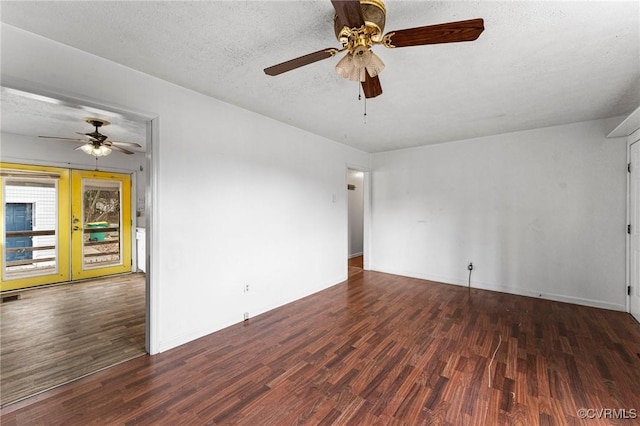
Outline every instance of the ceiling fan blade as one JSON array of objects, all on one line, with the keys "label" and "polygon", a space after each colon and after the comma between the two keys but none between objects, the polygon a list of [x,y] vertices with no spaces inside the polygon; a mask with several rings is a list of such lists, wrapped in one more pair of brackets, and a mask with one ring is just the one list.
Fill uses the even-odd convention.
[{"label": "ceiling fan blade", "polygon": [[89,141],[85,139],[73,138],[56,137],[48,136],[37,136],[40,138],[50,139],[54,139],[63,141],[82,142],[86,143],[89,142]]},{"label": "ceiling fan blade", "polygon": [[332,3],[339,21],[343,26],[347,26],[349,28],[359,28],[365,24],[364,18],[359,0],[331,0]]},{"label": "ceiling fan blade", "polygon": [[420,27],[389,32],[383,37],[383,43],[388,47],[403,47],[454,42],[472,41],[477,39],[484,30],[484,23],[482,18]]},{"label": "ceiling fan blade", "polygon": [[[78,133],[76,134],[87,136],[85,137],[89,138],[94,141],[104,141],[106,138],[107,137],[100,134],[99,133],[100,137],[99,136],[98,138],[94,132],[90,133],[75,132]],[[101,138],[102,136],[102,140]]]},{"label": "ceiling fan blade", "polygon": [[273,66],[264,69],[265,74],[272,76],[275,76],[312,63],[335,56],[334,55],[339,51],[333,47],[328,49],[325,49],[299,57]]},{"label": "ceiling fan blade", "polygon": [[131,151],[121,147],[114,145],[110,145],[109,148],[111,148],[113,150],[121,152],[130,155],[135,153]]},{"label": "ceiling fan blade", "polygon": [[124,146],[129,146],[133,147],[142,148],[142,147],[140,144],[131,142],[126,142],[109,140],[110,143],[113,144]]},{"label": "ceiling fan blade", "polygon": [[378,76],[371,77],[368,72],[365,72],[365,80],[361,83],[366,98],[373,98],[382,94],[382,90],[380,82]]}]

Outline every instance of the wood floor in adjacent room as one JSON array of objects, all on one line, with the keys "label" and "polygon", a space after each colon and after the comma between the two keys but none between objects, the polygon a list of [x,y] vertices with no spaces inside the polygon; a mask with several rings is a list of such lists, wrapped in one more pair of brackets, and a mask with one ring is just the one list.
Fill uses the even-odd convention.
[{"label": "wood floor in adjacent room", "polygon": [[145,279],[143,274],[130,274],[94,280],[27,290],[21,293],[19,300],[2,303],[0,307],[0,401],[2,406],[22,398],[112,365],[145,354]]},{"label": "wood floor in adjacent room", "polygon": [[363,272],[363,255],[359,256],[353,257],[348,260],[348,276],[350,279],[356,277],[354,276],[362,272]]},{"label": "wood floor in adjacent room", "polygon": [[[316,425],[344,424],[363,425],[403,425],[436,424],[467,425],[521,424],[525,425],[580,424],[579,408],[640,410],[640,327],[629,314],[486,291],[474,290],[385,274],[364,271],[344,283],[158,355],[139,357],[2,410],[2,424],[161,424]],[[607,420],[595,420],[588,424],[609,424]]]}]

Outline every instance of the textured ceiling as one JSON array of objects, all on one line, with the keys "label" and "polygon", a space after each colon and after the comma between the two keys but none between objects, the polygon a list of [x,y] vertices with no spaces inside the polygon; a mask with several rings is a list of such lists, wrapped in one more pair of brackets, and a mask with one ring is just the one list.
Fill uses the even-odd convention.
[{"label": "textured ceiling", "polygon": [[342,79],[333,71],[338,58],[324,60],[273,78],[262,72],[265,67],[328,47],[338,47],[332,28],[333,9],[329,0],[315,1],[104,2],[100,1],[2,2],[2,21],[292,125],[369,152],[376,152],[626,114],[640,105],[640,3],[636,1],[572,2],[493,1],[475,2],[387,1],[386,31],[474,18],[484,18],[486,29],[477,41],[396,49],[374,48],[387,66],[380,76],[384,94],[367,102],[367,121],[363,120],[364,102],[358,100],[358,84]]},{"label": "textured ceiling", "polygon": [[[130,150],[144,152],[146,143],[146,128],[145,123],[131,120],[121,115],[97,109],[67,104],[63,102],[56,102],[52,99],[39,96],[33,96],[17,91],[4,88],[0,91],[0,100],[2,104],[2,132],[31,136],[52,136],[68,138],[90,139],[75,132],[86,133],[92,132],[96,129],[84,121],[88,118],[99,118],[112,123],[99,129],[100,133],[106,135],[110,141],[117,141],[132,142],[140,144],[142,148],[125,147]],[[71,141],[69,143],[79,146],[84,143]],[[70,145],[71,150],[74,145]]]}]

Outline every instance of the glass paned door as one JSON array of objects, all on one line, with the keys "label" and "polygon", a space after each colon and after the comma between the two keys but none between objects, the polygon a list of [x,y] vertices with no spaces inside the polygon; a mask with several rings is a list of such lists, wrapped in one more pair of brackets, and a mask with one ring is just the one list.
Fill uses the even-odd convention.
[{"label": "glass paned door", "polygon": [[67,169],[1,163],[0,168],[2,219],[0,226],[2,237],[2,267],[0,285],[1,292],[32,286],[69,281],[69,199],[68,195],[69,183],[69,173]]},{"label": "glass paned door", "polygon": [[130,197],[130,175],[93,171],[81,171],[73,170],[72,175],[72,217],[71,221],[72,243],[72,279],[80,279],[131,271],[131,220]]},{"label": "glass paned door", "polygon": [[72,170],[50,167],[0,163],[0,226],[1,250],[0,291],[5,291],[126,272],[131,272],[132,217],[131,212],[131,180],[129,175],[105,172]]}]

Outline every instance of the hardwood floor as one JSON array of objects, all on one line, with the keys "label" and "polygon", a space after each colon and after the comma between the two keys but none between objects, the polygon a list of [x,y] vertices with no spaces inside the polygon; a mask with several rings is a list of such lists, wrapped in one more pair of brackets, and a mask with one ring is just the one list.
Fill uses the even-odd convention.
[{"label": "hardwood floor", "polygon": [[28,290],[21,293],[21,299],[0,304],[0,344],[0,401],[3,406],[14,401],[106,367],[145,354],[145,279],[143,274],[131,274],[69,284]]},{"label": "hardwood floor", "polygon": [[357,257],[350,258],[348,261],[348,277],[351,278],[360,273],[363,272],[363,256],[355,256]]},{"label": "hardwood floor", "polygon": [[[143,356],[2,409],[2,424],[195,424],[284,425],[296,424],[411,425],[427,424],[476,425],[512,424],[531,425],[582,424],[577,409],[625,409],[628,416],[640,408],[640,326],[626,313],[611,311],[461,287],[366,271],[339,285],[156,356]],[[632,424],[632,420],[594,419],[587,424]]]}]

